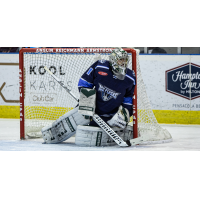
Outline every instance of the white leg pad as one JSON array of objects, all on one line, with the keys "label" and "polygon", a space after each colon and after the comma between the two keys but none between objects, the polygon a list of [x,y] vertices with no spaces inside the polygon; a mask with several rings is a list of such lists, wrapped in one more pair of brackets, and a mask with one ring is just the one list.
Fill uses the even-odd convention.
[{"label": "white leg pad", "polygon": [[51,131],[52,127],[52,125],[48,125],[50,126],[47,126],[41,129],[43,130],[41,130],[43,138],[45,143],[50,143],[52,140],[53,136]]},{"label": "white leg pad", "polygon": [[[117,145],[101,128],[97,127],[87,126],[83,126],[79,125],[77,128],[75,142],[76,145],[81,146],[93,147],[98,146],[96,147],[105,146],[112,146]],[[113,130],[124,140],[125,138],[128,139],[133,135],[133,130],[130,126],[125,129],[114,127],[113,126]]]},{"label": "white leg pad", "polygon": [[126,141],[132,139],[133,139],[133,126],[129,125],[124,129],[124,133],[123,140]]},{"label": "white leg pad", "polygon": [[52,125],[45,127],[41,130],[42,132],[43,138],[45,142],[49,144],[53,144],[60,143],[70,138],[71,137],[76,133],[77,125],[82,124],[80,125],[85,125],[89,124],[89,120],[86,120],[82,115],[78,113],[78,107],[77,107],[64,115],[54,122],[53,121]]}]

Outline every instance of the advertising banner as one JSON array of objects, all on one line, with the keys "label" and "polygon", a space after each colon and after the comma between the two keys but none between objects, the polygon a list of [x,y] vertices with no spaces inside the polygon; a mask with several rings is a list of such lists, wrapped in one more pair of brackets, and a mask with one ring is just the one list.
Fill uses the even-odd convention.
[{"label": "advertising banner", "polygon": [[140,55],[140,65],[147,93],[153,110],[155,114],[158,121],[164,123],[185,123],[200,124],[200,56],[182,55]]}]

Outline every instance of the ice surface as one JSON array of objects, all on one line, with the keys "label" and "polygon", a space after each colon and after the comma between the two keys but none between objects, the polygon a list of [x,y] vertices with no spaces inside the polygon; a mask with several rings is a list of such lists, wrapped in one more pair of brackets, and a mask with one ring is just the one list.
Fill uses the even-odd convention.
[{"label": "ice surface", "polygon": [[158,144],[146,145],[141,145],[134,147],[125,147],[123,148],[118,146],[106,147],[80,147],[75,144],[75,138],[73,137],[66,141],[60,144],[42,144],[44,139],[32,139],[20,140],[20,127],[18,119],[0,119],[0,151],[196,151],[200,150],[200,125],[162,125],[162,127],[168,130],[171,134],[173,138],[173,142],[169,143]]}]

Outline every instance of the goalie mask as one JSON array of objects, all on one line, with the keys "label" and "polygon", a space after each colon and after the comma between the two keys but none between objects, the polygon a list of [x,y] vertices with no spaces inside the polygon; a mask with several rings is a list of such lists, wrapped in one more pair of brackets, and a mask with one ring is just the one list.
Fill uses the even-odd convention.
[{"label": "goalie mask", "polygon": [[112,67],[112,70],[114,74],[119,80],[124,80],[125,78],[125,77],[127,70],[127,65],[129,60],[127,52],[125,51],[121,48],[117,48],[113,50],[109,57],[109,60]]}]

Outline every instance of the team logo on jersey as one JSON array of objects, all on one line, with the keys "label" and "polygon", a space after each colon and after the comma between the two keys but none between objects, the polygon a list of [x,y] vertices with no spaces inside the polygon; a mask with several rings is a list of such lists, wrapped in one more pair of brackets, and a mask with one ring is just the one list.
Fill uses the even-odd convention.
[{"label": "team logo on jersey", "polygon": [[101,75],[103,76],[105,76],[109,75],[105,72],[100,71],[100,72],[97,73]]},{"label": "team logo on jersey", "polygon": [[122,93],[118,93],[115,91],[110,89],[105,86],[103,86],[103,85],[99,83],[99,87],[98,92],[99,90],[101,92],[101,96],[103,101],[108,101],[113,98],[116,99],[119,94],[120,94]]}]

